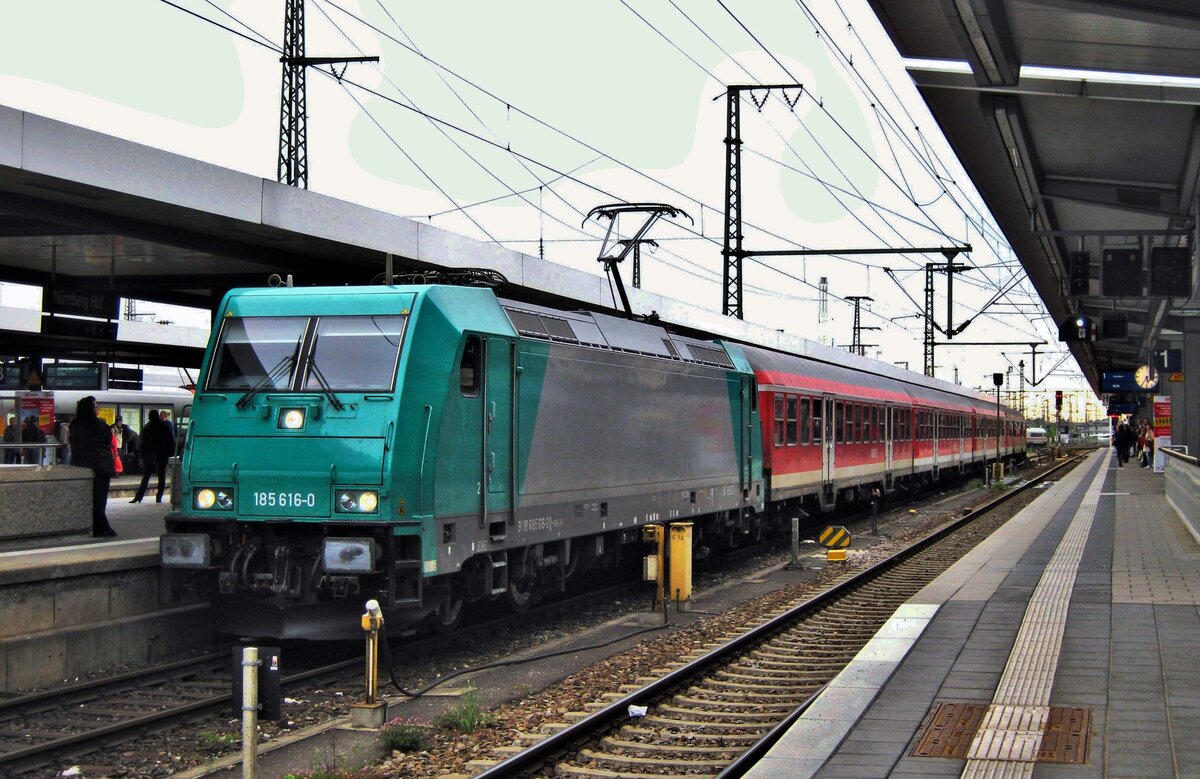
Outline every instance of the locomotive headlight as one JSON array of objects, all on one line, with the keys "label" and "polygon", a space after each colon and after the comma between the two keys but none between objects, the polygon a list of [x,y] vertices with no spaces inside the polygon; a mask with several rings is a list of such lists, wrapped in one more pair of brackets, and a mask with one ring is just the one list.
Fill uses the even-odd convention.
[{"label": "locomotive headlight", "polygon": [[280,410],[280,414],[278,423],[278,427],[282,429],[295,430],[301,429],[304,425],[305,421],[305,412],[303,408],[286,408]]},{"label": "locomotive headlight", "polygon": [[326,538],[323,543],[322,556],[325,572],[337,574],[357,574],[368,573],[374,570],[375,550],[375,540],[368,538]]},{"label": "locomotive headlight", "polygon": [[211,558],[211,542],[208,536],[204,534],[165,534],[160,537],[160,558],[162,567],[187,568],[205,568],[209,566]]},{"label": "locomotive headlight", "polygon": [[194,501],[194,508],[201,510],[217,509],[222,510],[230,510],[233,506],[234,500],[233,491],[226,488],[202,488],[196,491]]},{"label": "locomotive headlight", "polygon": [[361,491],[343,490],[337,492],[336,504],[338,513],[375,513],[378,508],[378,494],[374,491]]}]

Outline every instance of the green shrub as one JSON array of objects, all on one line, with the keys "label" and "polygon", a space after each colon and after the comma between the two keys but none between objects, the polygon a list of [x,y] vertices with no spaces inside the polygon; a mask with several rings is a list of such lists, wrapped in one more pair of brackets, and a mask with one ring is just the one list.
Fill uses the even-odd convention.
[{"label": "green shrub", "polygon": [[481,727],[489,725],[494,721],[494,717],[483,709],[479,703],[476,688],[469,682],[462,697],[462,702],[436,718],[435,724],[441,727],[453,728],[464,733],[472,733]]},{"label": "green shrub", "polygon": [[414,752],[426,750],[429,746],[428,725],[412,719],[403,717],[388,721],[380,728],[380,739],[387,750],[406,752]]},{"label": "green shrub", "polygon": [[222,749],[234,745],[236,738],[231,734],[221,734],[211,731],[201,731],[196,734],[196,741],[201,747],[209,749]]}]

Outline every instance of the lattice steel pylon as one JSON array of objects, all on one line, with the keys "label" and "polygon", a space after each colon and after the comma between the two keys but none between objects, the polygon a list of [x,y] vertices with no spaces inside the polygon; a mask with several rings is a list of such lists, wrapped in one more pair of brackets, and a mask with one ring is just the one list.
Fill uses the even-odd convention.
[{"label": "lattice steel pylon", "polygon": [[[280,60],[283,66],[281,94],[281,113],[277,177],[279,182],[307,189],[309,174],[307,142],[306,68],[311,65],[331,65],[358,62],[379,61],[378,56],[346,57],[305,57],[304,0],[285,0],[285,14],[283,52]],[[334,76],[340,80],[342,75],[331,68]]]},{"label": "lattice steel pylon", "polygon": [[934,330],[935,326],[934,319],[934,299],[933,272],[932,266],[927,264],[925,276],[924,329],[924,376],[933,377],[935,373],[934,358],[934,347],[935,341]]},{"label": "lattice steel pylon", "polygon": [[282,65],[281,111],[278,166],[277,174],[279,182],[307,189],[308,177],[306,114],[306,65],[304,61],[305,36],[304,29],[304,0],[285,0],[285,16]]},{"label": "lattice steel pylon", "polygon": [[741,210],[741,163],[740,111],[739,88],[729,87],[727,97],[726,174],[724,247],[722,252],[724,260],[723,298],[722,315],[731,315],[739,319],[743,318],[742,276],[743,254],[743,230]]}]

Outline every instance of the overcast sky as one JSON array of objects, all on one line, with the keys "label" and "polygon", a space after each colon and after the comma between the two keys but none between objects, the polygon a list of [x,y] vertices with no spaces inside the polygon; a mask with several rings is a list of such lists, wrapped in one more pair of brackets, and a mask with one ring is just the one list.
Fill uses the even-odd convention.
[{"label": "overcast sky", "polygon": [[[603,225],[581,225],[592,207],[616,201],[663,201],[693,217],[653,228],[659,250],[643,256],[643,288],[720,311],[727,84],[802,83],[805,89],[747,95],[742,104],[745,249],[972,245],[971,270],[956,277],[954,324],[975,316],[960,340],[1048,341],[1040,354],[1060,352],[1054,330],[1013,255],[946,145],[864,0],[609,0],[587,3],[540,0],[401,2],[394,0],[307,0],[308,56],[380,55],[382,63],[349,65],[342,83],[311,69],[308,75],[309,188],[593,273]],[[36,3],[6,3],[0,33],[0,103],[272,179],[276,177],[283,0],[131,0],[42,0]],[[851,341],[852,309],[844,297],[869,294],[875,301],[863,315],[868,355],[921,370],[923,286],[925,262],[944,262],[941,254],[747,260],[746,320],[841,345]],[[1020,347],[939,348],[937,376],[975,387],[1020,359]],[[829,278],[829,322],[818,323],[816,287],[821,276]],[[1070,359],[1051,384],[1061,388],[1085,387]],[[946,324],[945,275],[936,280],[936,322]],[[1057,360],[1039,358],[1039,374]],[[997,305],[976,315],[1002,289]]]}]

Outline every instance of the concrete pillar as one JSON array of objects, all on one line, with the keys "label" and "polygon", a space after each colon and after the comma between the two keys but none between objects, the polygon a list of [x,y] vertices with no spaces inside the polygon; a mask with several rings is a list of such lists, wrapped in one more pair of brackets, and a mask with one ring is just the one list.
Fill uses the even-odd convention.
[{"label": "concrete pillar", "polygon": [[1185,443],[1185,436],[1186,422],[1189,416],[1185,400],[1185,382],[1167,382],[1167,372],[1160,372],[1161,379],[1160,388],[1162,394],[1167,394],[1171,399],[1172,414],[1171,437],[1173,445],[1181,445]]},{"label": "concrete pillar", "polygon": [[[1182,401],[1179,405],[1180,409],[1186,411],[1178,428],[1174,422],[1176,403],[1173,392],[1173,443],[1186,445],[1193,456],[1200,454],[1200,317],[1185,317],[1183,321],[1182,359],[1183,363]],[[1189,408],[1192,412],[1186,413]]]}]

